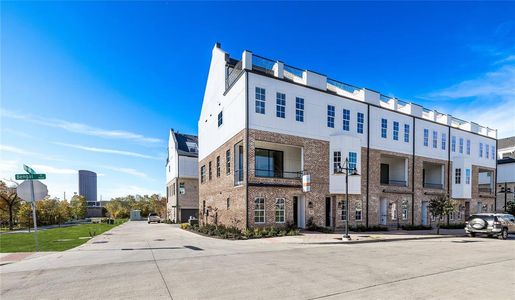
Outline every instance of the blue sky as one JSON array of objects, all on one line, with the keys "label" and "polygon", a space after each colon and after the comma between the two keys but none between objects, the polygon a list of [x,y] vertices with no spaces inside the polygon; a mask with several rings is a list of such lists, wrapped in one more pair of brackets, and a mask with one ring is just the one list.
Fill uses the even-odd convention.
[{"label": "blue sky", "polygon": [[347,3],[266,3],[74,2],[1,2],[1,69],[0,178],[8,178],[22,171],[22,163],[31,164],[37,170],[48,174],[46,183],[52,196],[70,195],[77,191],[77,169],[88,169],[99,173],[98,192],[104,199],[127,194],[164,193],[166,148],[169,127],[188,133],[195,133],[206,81],[212,47],[216,41],[222,42],[222,48],[238,58],[244,49],[302,68],[318,71],[339,80],[419,103],[429,108],[435,108],[461,118],[499,129],[499,137],[515,135],[515,3],[401,3],[383,2]]}]

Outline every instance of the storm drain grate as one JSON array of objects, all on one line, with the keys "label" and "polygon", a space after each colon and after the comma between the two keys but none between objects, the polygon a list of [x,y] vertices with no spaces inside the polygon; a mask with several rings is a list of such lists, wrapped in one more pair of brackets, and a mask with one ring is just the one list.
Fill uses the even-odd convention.
[{"label": "storm drain grate", "polygon": [[156,239],[153,241],[165,241],[165,239],[159,238],[160,239]]},{"label": "storm drain grate", "polygon": [[196,251],[202,251],[204,250],[200,248],[195,246],[187,245],[183,247],[189,249]]},{"label": "storm drain grate", "polygon": [[108,241],[96,241],[91,243],[95,244],[101,244],[108,243]]}]

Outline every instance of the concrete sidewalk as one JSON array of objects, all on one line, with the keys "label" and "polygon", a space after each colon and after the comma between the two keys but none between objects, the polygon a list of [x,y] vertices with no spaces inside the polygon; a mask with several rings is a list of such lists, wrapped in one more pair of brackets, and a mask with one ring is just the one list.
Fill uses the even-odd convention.
[{"label": "concrete sidewalk", "polygon": [[446,230],[442,229],[439,236],[436,234],[436,230],[404,231],[400,230],[399,231],[363,232],[350,232],[351,240],[349,241],[342,241],[343,232],[329,233],[323,233],[311,231],[302,231],[300,236],[289,236],[270,238],[248,240],[256,243],[291,244],[303,244],[307,245],[312,244],[317,244],[321,245],[326,244],[337,244],[348,243],[353,244],[387,242],[400,241],[436,239],[446,238],[465,237],[465,232],[461,229]]}]

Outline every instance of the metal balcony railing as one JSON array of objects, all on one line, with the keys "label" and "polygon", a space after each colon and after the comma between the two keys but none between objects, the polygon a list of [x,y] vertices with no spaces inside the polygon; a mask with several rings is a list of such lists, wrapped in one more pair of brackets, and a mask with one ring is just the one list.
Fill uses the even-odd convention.
[{"label": "metal balcony railing", "polygon": [[443,184],[437,183],[424,183],[423,186],[424,188],[433,189],[443,189]]},{"label": "metal balcony railing", "polygon": [[479,187],[479,192],[482,193],[486,193],[491,194],[492,192],[492,188],[488,187]]},{"label": "metal balcony railing", "polygon": [[239,76],[243,70],[242,69],[242,63],[240,60],[233,68],[229,69],[228,68],[228,73],[226,77],[226,90],[230,88],[234,82]]},{"label": "metal balcony railing", "polygon": [[407,183],[406,181],[396,180],[390,180],[386,181],[381,181],[382,186],[383,185],[387,185],[403,187],[407,187]]},{"label": "metal balcony railing", "polygon": [[293,172],[291,171],[271,170],[269,169],[255,169],[255,176],[258,177],[274,178],[289,179],[298,179],[302,178],[302,171]]}]

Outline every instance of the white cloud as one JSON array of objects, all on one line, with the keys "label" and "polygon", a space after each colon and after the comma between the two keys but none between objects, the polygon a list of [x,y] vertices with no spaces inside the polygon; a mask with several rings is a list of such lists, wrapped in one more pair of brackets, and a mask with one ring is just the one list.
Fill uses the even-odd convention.
[{"label": "white cloud", "polygon": [[93,147],[80,145],[71,144],[58,142],[54,142],[54,144],[67,147],[72,148],[78,149],[91,152],[103,153],[121,155],[142,158],[156,160],[162,160],[162,158],[147,155],[134,152],[119,150]]},{"label": "white cloud", "polygon": [[[491,128],[498,129],[498,138],[514,136],[515,134],[515,66],[508,63],[501,66],[494,71],[488,72],[477,78],[463,81],[441,90],[430,93],[427,97],[433,100],[451,100],[451,102],[445,102],[444,106],[449,105],[453,106],[443,108],[452,115],[463,119],[467,119]],[[506,62],[513,62],[512,56],[508,56]],[[454,102],[459,101],[459,104]]]},{"label": "white cloud", "polygon": [[29,156],[37,155],[36,153],[24,150],[23,149],[7,145],[4,145],[0,144],[0,151],[4,152],[8,152],[23,155],[31,155]]},{"label": "white cloud", "polygon": [[122,185],[124,186],[119,186],[102,189],[101,192],[103,199],[110,199],[116,197],[120,197],[130,195],[146,195],[159,194],[163,194],[163,191],[148,189],[148,188],[132,185]]},{"label": "white cloud", "polygon": [[71,132],[86,135],[106,138],[119,139],[123,139],[141,143],[157,144],[162,143],[162,140],[157,138],[146,137],[140,134],[122,130],[110,130],[92,127],[92,126],[80,123],[71,122],[59,119],[52,119],[29,115],[20,114],[15,112],[2,109],[0,113],[2,117],[17,119],[51,127],[58,128]]},{"label": "white cloud", "polygon": [[42,173],[53,174],[68,174],[66,175],[73,174],[78,174],[78,171],[73,169],[65,168],[61,168],[45,165],[36,164],[32,164],[31,167],[38,172]]},{"label": "white cloud", "polygon": [[139,177],[144,178],[148,178],[148,176],[144,173],[131,168],[123,168],[111,166],[100,166],[103,168],[117,172],[123,173]]},{"label": "white cloud", "polygon": [[489,72],[476,79],[466,80],[442,90],[434,92],[428,95],[431,98],[438,98],[440,97],[454,99],[472,97],[490,97],[494,96],[515,98],[515,66],[506,65],[495,71]]}]

